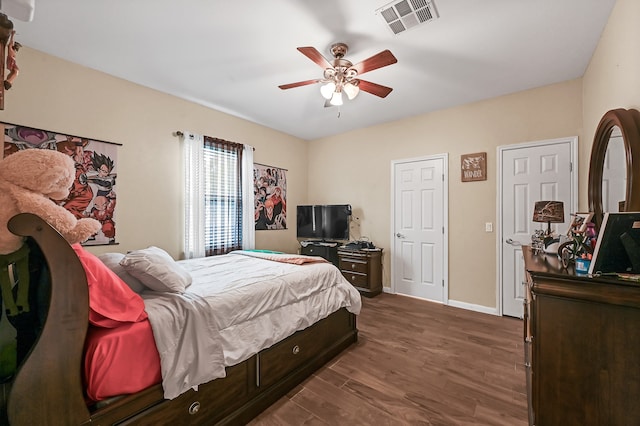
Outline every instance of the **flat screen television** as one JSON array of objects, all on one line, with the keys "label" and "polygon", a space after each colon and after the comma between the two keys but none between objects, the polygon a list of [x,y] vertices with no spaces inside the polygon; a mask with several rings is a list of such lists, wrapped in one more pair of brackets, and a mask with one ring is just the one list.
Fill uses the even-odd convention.
[{"label": "flat screen television", "polygon": [[624,213],[605,213],[590,266],[589,273],[627,273],[640,274],[640,212],[626,212]]},{"label": "flat screen television", "polygon": [[303,239],[340,240],[349,240],[349,224],[351,213],[351,206],[346,203],[341,205],[301,205],[297,206],[297,237]]}]

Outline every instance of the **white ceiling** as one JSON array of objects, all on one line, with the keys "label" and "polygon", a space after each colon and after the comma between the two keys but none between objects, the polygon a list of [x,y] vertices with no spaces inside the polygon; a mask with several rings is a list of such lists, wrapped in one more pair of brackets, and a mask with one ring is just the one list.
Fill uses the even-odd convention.
[{"label": "white ceiling", "polygon": [[[306,140],[310,140],[441,109],[580,77],[584,74],[615,0],[434,0],[441,18],[396,35],[392,34],[376,10],[390,2],[383,0],[276,0],[243,2],[228,0],[37,0],[33,22],[14,21],[18,41],[31,48],[282,131]],[[322,77],[322,69],[295,49],[300,46],[313,46],[330,60],[329,47],[336,42],[346,42],[350,48],[346,58],[356,63],[385,49],[391,50],[398,60],[396,64],[367,73],[363,78],[395,89],[385,100],[364,92],[341,107],[326,108],[317,84],[282,91],[277,85]]]}]

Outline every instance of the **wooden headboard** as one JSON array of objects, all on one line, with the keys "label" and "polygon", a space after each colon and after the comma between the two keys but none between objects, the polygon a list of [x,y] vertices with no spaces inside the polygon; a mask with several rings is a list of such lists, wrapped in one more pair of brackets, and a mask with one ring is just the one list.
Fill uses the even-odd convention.
[{"label": "wooden headboard", "polygon": [[80,262],[72,248],[61,235],[36,215],[24,213],[13,217],[8,224],[9,230],[17,235],[33,238],[42,249],[51,275],[52,288],[49,308],[41,334],[27,357],[19,368],[11,389],[7,404],[7,413],[10,424],[21,425],[62,424],[58,419],[65,419],[65,423],[82,424],[91,418],[82,393],[82,361],[83,347],[88,325],[88,290],[85,273]]}]

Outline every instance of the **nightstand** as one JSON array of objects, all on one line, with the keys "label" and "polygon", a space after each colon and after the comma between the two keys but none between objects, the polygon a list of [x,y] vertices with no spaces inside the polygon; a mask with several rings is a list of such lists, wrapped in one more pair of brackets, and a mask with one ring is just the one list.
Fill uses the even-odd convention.
[{"label": "nightstand", "polygon": [[338,258],[339,268],[345,278],[364,296],[369,297],[373,297],[382,292],[382,249],[346,250],[348,249],[338,248]]}]

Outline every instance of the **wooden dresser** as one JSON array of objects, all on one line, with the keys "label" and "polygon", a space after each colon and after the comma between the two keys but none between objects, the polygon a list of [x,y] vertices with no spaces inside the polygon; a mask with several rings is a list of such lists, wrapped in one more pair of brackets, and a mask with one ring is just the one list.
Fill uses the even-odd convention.
[{"label": "wooden dresser", "polygon": [[337,249],[338,243],[334,243],[312,242],[305,245],[301,246],[300,253],[304,255],[315,256],[319,256],[324,258],[333,264],[338,268],[338,260]]},{"label": "wooden dresser", "polygon": [[523,247],[524,260],[528,278],[524,317],[525,355],[530,416],[530,424],[539,426],[556,425],[640,425],[640,285],[629,281],[576,275],[571,267],[567,270],[563,270],[556,255],[534,255],[529,247]]},{"label": "wooden dresser", "polygon": [[338,254],[339,268],[343,275],[350,283],[356,287],[363,296],[369,297],[373,297],[382,292],[382,249],[352,250],[338,248]]}]

